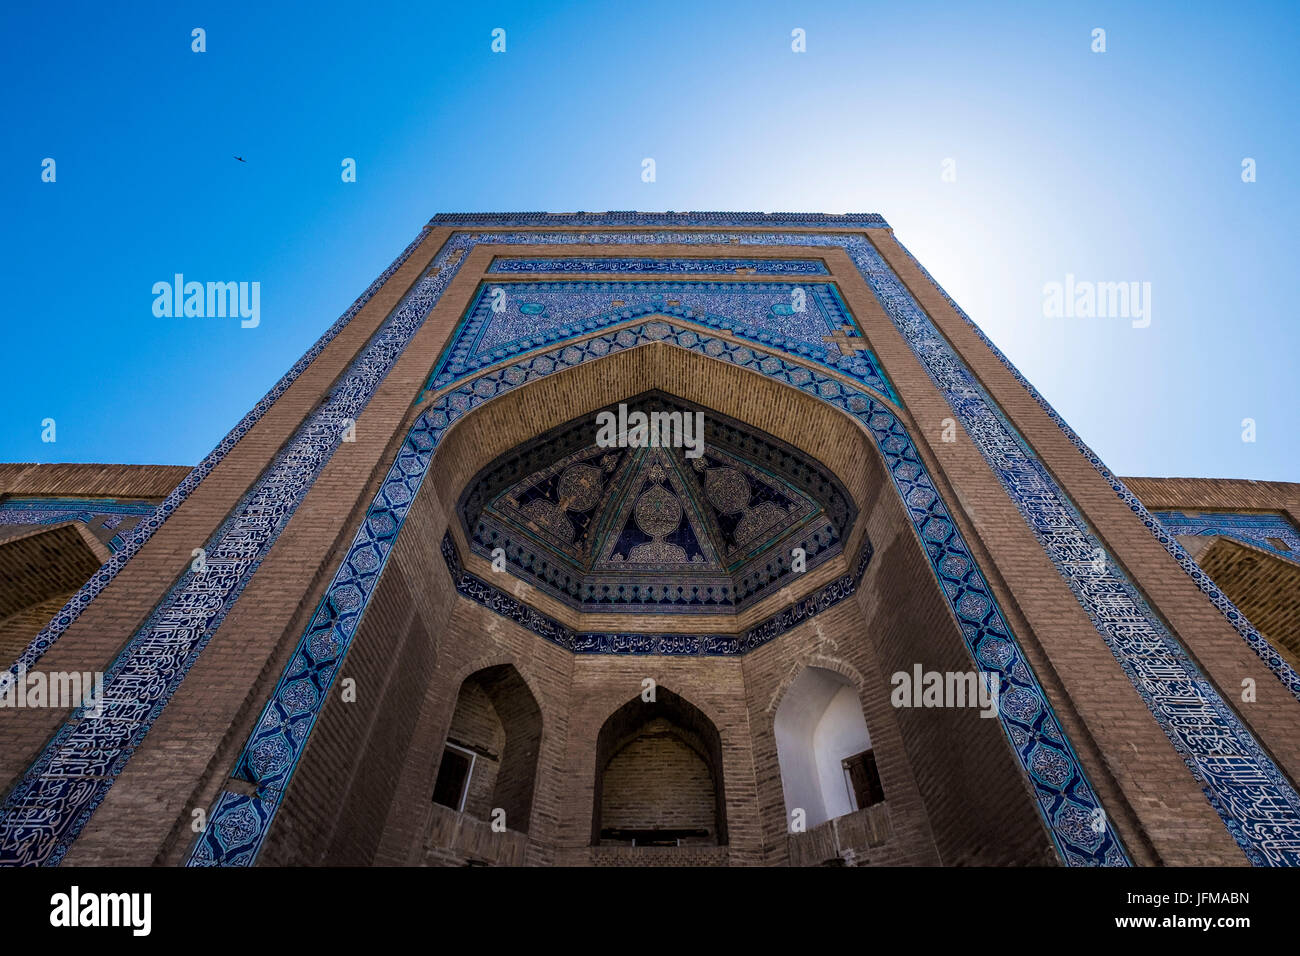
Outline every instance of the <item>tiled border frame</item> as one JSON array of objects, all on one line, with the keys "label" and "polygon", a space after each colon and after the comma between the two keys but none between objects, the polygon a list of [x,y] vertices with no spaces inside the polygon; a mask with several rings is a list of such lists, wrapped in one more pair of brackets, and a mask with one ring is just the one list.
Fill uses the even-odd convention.
[{"label": "tiled border frame", "polygon": [[[1200,512],[1196,509],[1161,509],[1152,513],[1171,536],[1224,536],[1262,550],[1291,563],[1300,563],[1300,533],[1283,514],[1277,512],[1269,513],[1216,511]],[[1268,538],[1280,539],[1289,546],[1287,550],[1280,549],[1268,543]]]},{"label": "tiled border frame", "polygon": [[1181,545],[1083,441],[1047,401],[936,281],[900,241],[899,246],[946,301],[1061,430],[1065,436],[1108,483],[1115,492],[1235,628],[1254,652],[1296,697],[1300,700],[1300,676],[1257,630],[1191,557]]},{"label": "tiled border frame", "polygon": [[[52,737],[0,806],[0,865],[36,865],[57,863],[63,858],[222,621],[340,442],[347,422],[354,421],[424,320],[441,290],[430,276],[415,285],[381,325],[322,402],[304,422],[206,544],[206,570],[187,569],[105,671],[103,711],[95,716],[78,707]],[[234,444],[315,357],[382,284],[382,275],[241,424],[141,526],[148,526],[131,541],[135,548],[115,556],[77,596],[108,582],[124,562],[167,517],[167,502],[179,503]],[[390,275],[423,239],[423,233],[385,273]],[[31,644],[14,668],[24,665],[29,654],[47,649],[52,639],[38,649]]]},{"label": "tiled border frame", "polygon": [[[741,244],[768,244],[822,246],[840,246],[850,250],[852,256],[854,244],[861,253],[864,246],[869,246],[862,237],[846,234],[821,234],[810,232],[801,232],[789,234],[765,233],[744,233],[733,236],[711,232],[691,232],[666,234],[622,233],[548,234],[529,232],[509,234],[473,235],[461,232],[455,235],[443,248],[438,258],[442,265],[441,272],[435,277],[426,276],[426,280],[433,278],[436,289],[435,299],[455,271],[447,257],[454,249],[462,252],[483,240],[495,243],[560,244],[659,244],[670,242],[686,244],[716,243],[720,241],[734,241]],[[278,396],[319,351],[360,308],[368,297],[401,263],[417,243],[413,243],[408,249],[345,315],[290,372],[223,442],[167,500],[156,515],[143,522],[136,538],[125,552],[107,565],[69,604],[68,609],[41,634],[25,654],[33,660],[40,655],[76,615],[116,572],[121,563],[125,561],[166,517],[202,479],[238,439]],[[574,216],[531,216],[519,214],[521,218],[517,224],[529,225],[592,224],[641,226],[650,225],[673,225],[723,227],[731,225],[806,228],[815,228],[819,226],[836,226],[855,225],[859,228],[872,228],[885,227],[884,221],[876,216],[852,216],[848,217],[810,216],[805,217],[780,215],[765,217],[760,214],[693,214],[578,214]],[[16,858],[4,853],[9,862],[55,862],[60,857],[93,809],[93,805],[77,815],[77,820],[68,827],[66,812],[60,820],[65,842],[52,849],[47,846],[35,853],[19,853]],[[128,749],[124,747],[118,770],[148,727],[201,647],[201,643],[195,650],[195,655],[188,656],[172,673],[173,680],[167,682],[164,692],[138,726]],[[481,218],[454,216],[437,217],[433,223],[438,225],[462,225],[470,228],[487,224],[502,225],[514,221],[509,213],[501,216]],[[1244,620],[1225,598],[1220,595],[1221,600],[1214,601],[1244,633],[1254,633],[1247,623],[1244,632],[1241,624]],[[1217,591],[1188,558],[1183,566],[1213,598]],[[11,827],[7,830],[0,812],[0,841],[11,844],[14,836]],[[28,809],[44,813],[50,809],[38,799],[33,803],[26,803]],[[1260,637],[1259,643],[1250,642],[1267,662],[1270,656],[1260,649],[1260,644],[1272,651]],[[224,605],[218,613],[207,617],[207,624],[211,625],[224,615]],[[50,798],[57,804],[63,804],[67,794],[51,793]],[[203,626],[200,636],[204,642],[211,631],[211,626]],[[230,598],[240,585],[237,581],[235,586],[226,592],[226,598]],[[1095,465],[1105,475],[1109,474],[1092,455]],[[1156,523],[1152,530],[1159,538],[1162,533]],[[870,272],[870,262],[865,269],[860,260],[859,265],[865,274]],[[1295,691],[1294,673],[1287,684]],[[255,561],[248,566],[247,574],[256,569]],[[902,327],[897,316],[891,311],[891,318]],[[4,813],[16,808],[7,803]],[[1282,663],[1276,652],[1272,652],[1272,658]],[[267,548],[274,536],[268,536],[265,542]],[[1037,395],[1022,377],[1021,382],[1031,389],[1031,393]],[[1065,428],[1053,411],[1052,416]],[[111,774],[104,789],[111,785]],[[1286,673],[1280,673],[1283,680],[1287,680]],[[74,714],[72,721],[77,719],[82,715]],[[1091,454],[1077,442],[1086,454]],[[892,280],[901,287],[895,276]],[[1240,834],[1233,832],[1240,842]],[[1123,486],[1113,481],[1119,488]],[[1141,508],[1139,503],[1135,511]]]},{"label": "tiled border frame", "polygon": [[[1103,545],[1081,513],[874,247],[863,239],[849,253],[893,321],[1050,558],[1171,743],[1246,856],[1256,865],[1300,865],[1300,795],[1257,741],[1253,734],[1147,603],[1144,596]],[[1278,666],[1271,669],[1294,691],[1294,672],[1273,650]]]},{"label": "tiled border frame", "polygon": [[[188,865],[252,865],[270,827],[363,614],[442,437],[462,416],[496,397],[561,370],[631,348],[661,342],[729,362],[817,396],[860,422],[875,440],[963,634],[976,669],[996,672],[1000,680],[1000,720],[1063,862],[1069,865],[1127,865],[1129,860],[1112,827],[1094,825],[1104,812],[1042,689],[1019,648],[903,424],[893,410],[869,392],[844,385],[799,362],[659,320],[625,326],[539,354],[534,353],[439,393],[413,426],[239,759],[236,775],[255,786],[256,792],[223,790],[191,852]],[[518,609],[517,622],[556,644],[566,642],[560,624],[526,607]],[[765,630],[750,632],[736,652],[742,653],[771,639],[794,622],[775,621]],[[675,653],[708,653],[707,645],[677,646]],[[609,652],[625,652],[616,641]]]}]

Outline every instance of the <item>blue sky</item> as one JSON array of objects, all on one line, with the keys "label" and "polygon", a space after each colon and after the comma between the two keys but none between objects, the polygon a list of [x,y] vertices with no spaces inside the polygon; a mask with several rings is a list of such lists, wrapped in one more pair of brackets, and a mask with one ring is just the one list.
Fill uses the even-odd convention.
[{"label": "blue sky", "polygon": [[[985,4],[859,3],[455,4],[244,4],[5,5],[0,70],[5,120],[0,154],[5,352],[0,460],[192,464],[204,456],[437,211],[675,209],[881,212],[920,260],[1116,473],[1300,480],[1297,377],[1300,337],[1290,286],[1298,272],[1300,13],[1294,4]],[[191,278],[261,282],[261,323],[153,316],[151,286],[180,272]],[[1151,283],[1151,326],[1135,329],[1127,318],[1046,318],[1042,287],[1070,274],[1083,281]],[[492,28],[507,29],[507,53],[490,52]],[[341,182],[342,158],[357,159],[357,182]],[[191,52],[192,28],[206,29],[207,53]],[[790,51],[793,28],[806,30],[807,53]],[[642,158],[656,159],[657,181],[641,182]],[[1242,183],[1242,158],[1256,160],[1257,182]],[[44,418],[56,419],[57,442],[40,441]],[[41,182],[43,158],[56,159],[56,182]],[[1106,53],[1090,50],[1095,27],[1106,29]],[[1242,419],[1256,420],[1256,441],[1242,442]],[[944,159],[955,160],[956,182],[942,180]]]}]

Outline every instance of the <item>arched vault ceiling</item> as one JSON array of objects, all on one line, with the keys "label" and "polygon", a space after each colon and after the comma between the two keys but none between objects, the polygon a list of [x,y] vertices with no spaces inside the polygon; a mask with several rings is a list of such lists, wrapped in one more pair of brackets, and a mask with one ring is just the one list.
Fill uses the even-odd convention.
[{"label": "arched vault ceiling", "polygon": [[[599,610],[727,613],[742,609],[782,586],[795,573],[793,549],[803,549],[807,570],[841,553],[857,512],[850,494],[828,470],[789,445],[737,421],[656,391],[626,402],[623,414],[635,424],[638,412],[650,422],[703,424],[703,437],[686,427],[680,447],[633,443],[611,447],[599,440],[600,413],[586,415],[537,437],[497,459],[474,478],[461,497],[457,509],[471,549],[488,559],[504,555],[508,571],[580,610]],[[601,411],[618,417],[618,405]]]}]

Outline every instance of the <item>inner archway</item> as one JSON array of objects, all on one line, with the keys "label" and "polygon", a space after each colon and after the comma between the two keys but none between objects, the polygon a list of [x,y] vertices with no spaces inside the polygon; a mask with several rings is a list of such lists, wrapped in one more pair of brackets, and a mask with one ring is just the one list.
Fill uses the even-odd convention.
[{"label": "inner archway", "polygon": [[499,817],[507,828],[524,833],[528,832],[542,729],[541,711],[526,683],[513,666],[506,664],[481,669],[462,682],[435,779],[433,801],[479,820],[491,821]]},{"label": "inner archway", "polygon": [[883,801],[884,794],[875,762],[871,740],[856,688],[847,678],[828,669],[813,666],[803,670],[788,689],[773,719],[787,818],[802,810],[808,828]]},{"label": "inner archway", "polygon": [[655,687],[652,701],[637,697],[615,711],[603,724],[597,739],[592,832],[592,845],[727,845],[727,833],[721,740],[714,723],[696,707],[668,689]]}]

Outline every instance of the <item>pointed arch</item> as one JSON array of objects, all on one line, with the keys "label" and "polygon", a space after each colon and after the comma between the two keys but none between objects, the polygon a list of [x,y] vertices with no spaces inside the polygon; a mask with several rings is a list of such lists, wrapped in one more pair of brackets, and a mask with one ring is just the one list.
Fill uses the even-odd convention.
[{"label": "pointed arch", "polygon": [[529,831],[543,727],[542,711],[525,679],[511,663],[482,667],[462,679],[435,780],[434,801],[481,820],[491,820],[499,811],[507,828],[525,833]]},{"label": "pointed arch", "polygon": [[[895,406],[850,377],[787,353],[772,354],[721,332],[710,334],[660,315],[634,320],[567,343],[504,361],[469,379],[442,388],[412,412],[412,425],[396,449],[394,462],[289,668],[328,677],[346,652],[350,636],[374,586],[376,563],[381,569],[437,451],[440,465],[429,488],[450,515],[457,495],[481,465],[516,444],[521,436],[538,434],[573,417],[654,388],[753,424],[829,465],[859,501],[876,498],[881,488],[869,486],[864,444],[898,497],[954,624],[954,632],[975,668],[996,673],[1004,699],[1010,694],[1019,705],[999,713],[1001,726],[1045,830],[1066,862],[1125,864],[1128,858],[1113,827],[1100,834],[1079,824],[1101,806],[1044,692],[1012,633]],[[291,734],[282,722],[261,721],[240,758],[255,763],[263,753],[276,755],[276,766],[264,769],[271,802],[259,804],[263,834],[287,786],[308,734]],[[226,791],[213,811],[214,818],[239,812],[245,825],[248,795]],[[325,634],[333,638],[335,653],[317,659],[306,650]],[[235,862],[252,862],[261,836],[244,848]],[[267,710],[282,712],[283,680]],[[362,555],[366,571],[358,575],[353,555]],[[482,426],[471,430],[458,427],[471,417]],[[807,428],[811,415],[824,427]]]},{"label": "pointed arch", "polygon": [[804,824],[809,828],[884,800],[884,793],[875,766],[872,742],[857,687],[840,673],[823,667],[804,666],[783,693],[772,720],[788,820],[800,809],[805,813]]},{"label": "pointed arch", "polygon": [[726,846],[727,824],[721,738],[714,722],[698,707],[668,688],[656,685],[651,701],[637,695],[606,718],[597,736],[591,845],[607,842],[680,842]]}]

